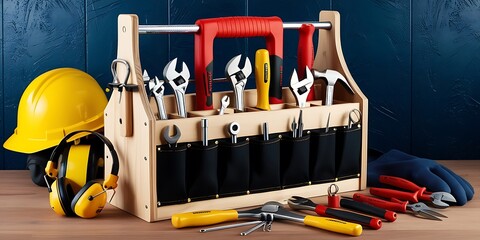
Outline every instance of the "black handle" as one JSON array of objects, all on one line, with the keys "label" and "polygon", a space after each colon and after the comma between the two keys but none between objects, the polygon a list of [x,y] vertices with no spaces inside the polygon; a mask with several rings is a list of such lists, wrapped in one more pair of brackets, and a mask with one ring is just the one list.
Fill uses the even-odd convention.
[{"label": "black handle", "polygon": [[341,207],[361,212],[367,214],[373,215],[374,216],[383,218],[391,222],[395,221],[396,219],[396,213],[391,211],[390,211],[364,203],[355,201],[351,199],[341,199],[340,201],[340,205]]},{"label": "black handle", "polygon": [[328,216],[336,217],[343,220],[348,221],[356,222],[361,224],[362,225],[371,227],[373,229],[377,229],[381,228],[382,224],[381,220],[377,218],[373,218],[368,216],[363,215],[352,212],[344,211],[331,208],[327,208],[326,207],[325,212]]}]

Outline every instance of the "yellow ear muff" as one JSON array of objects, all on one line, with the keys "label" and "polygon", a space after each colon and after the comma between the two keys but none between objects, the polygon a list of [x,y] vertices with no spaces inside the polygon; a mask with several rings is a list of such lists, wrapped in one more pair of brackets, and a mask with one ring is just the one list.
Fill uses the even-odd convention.
[{"label": "yellow ear muff", "polygon": [[93,181],[89,181],[75,196],[71,203],[71,208],[76,215],[83,218],[92,218],[97,216],[103,209],[106,204],[107,200],[107,194],[103,187],[99,182]]},{"label": "yellow ear muff", "polygon": [[60,177],[52,183],[51,188],[49,195],[50,206],[56,213],[60,215],[73,216],[74,214],[71,208],[71,201],[73,194],[74,196],[73,190],[67,178]]}]

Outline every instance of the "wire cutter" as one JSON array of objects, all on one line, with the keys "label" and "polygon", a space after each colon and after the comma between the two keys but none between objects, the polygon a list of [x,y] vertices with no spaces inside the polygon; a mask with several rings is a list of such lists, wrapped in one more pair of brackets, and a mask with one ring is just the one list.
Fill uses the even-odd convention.
[{"label": "wire cutter", "polygon": [[398,188],[407,190],[412,192],[407,192],[396,190],[384,188],[370,188],[370,193],[382,197],[391,198],[395,198],[401,200],[406,200],[415,203],[422,201],[431,202],[432,206],[439,208],[447,208],[449,205],[449,203],[455,203],[456,199],[449,193],[445,192],[426,192],[426,187],[421,187],[412,182],[405,179],[399,177],[395,177],[391,176],[381,175],[378,180],[382,183],[387,184]]},{"label": "wire cutter", "polygon": [[407,201],[401,201],[392,197],[390,201],[384,200],[377,198],[357,193],[353,194],[353,199],[356,201],[367,203],[377,207],[392,211],[405,213],[409,212],[416,216],[420,216],[427,219],[434,220],[443,221],[439,217],[447,218],[447,216],[430,209],[428,206],[421,202],[417,203],[411,204]]}]

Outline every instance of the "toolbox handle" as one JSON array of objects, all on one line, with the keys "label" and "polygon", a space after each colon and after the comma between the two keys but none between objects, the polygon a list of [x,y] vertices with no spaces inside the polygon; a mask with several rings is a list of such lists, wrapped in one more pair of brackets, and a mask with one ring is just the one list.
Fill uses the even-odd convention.
[{"label": "toolbox handle", "polygon": [[202,19],[197,20],[195,24],[199,27],[199,31],[195,33],[195,50],[194,54],[195,62],[196,96],[197,101],[196,110],[209,110],[213,109],[212,91],[213,71],[213,43],[215,38],[261,37],[266,37],[266,48],[270,54],[271,71],[270,98],[270,103],[281,103],[282,72],[283,58],[283,25],[282,20],[278,17],[229,17]]}]

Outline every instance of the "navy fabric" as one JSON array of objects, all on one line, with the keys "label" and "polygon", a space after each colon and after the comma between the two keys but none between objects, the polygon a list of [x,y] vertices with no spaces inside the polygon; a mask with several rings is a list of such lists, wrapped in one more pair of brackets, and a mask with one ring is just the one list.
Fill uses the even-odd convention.
[{"label": "navy fabric", "polygon": [[379,175],[386,175],[400,177],[409,180],[422,187],[426,187],[428,191],[434,192],[443,191],[451,193],[455,198],[458,205],[464,205],[468,201],[472,199],[474,194],[474,188],[463,178],[444,166],[433,160],[414,156],[395,149],[382,155],[376,159],[370,159],[367,169],[368,174],[367,181],[367,185],[371,187],[389,187],[379,182]]}]

